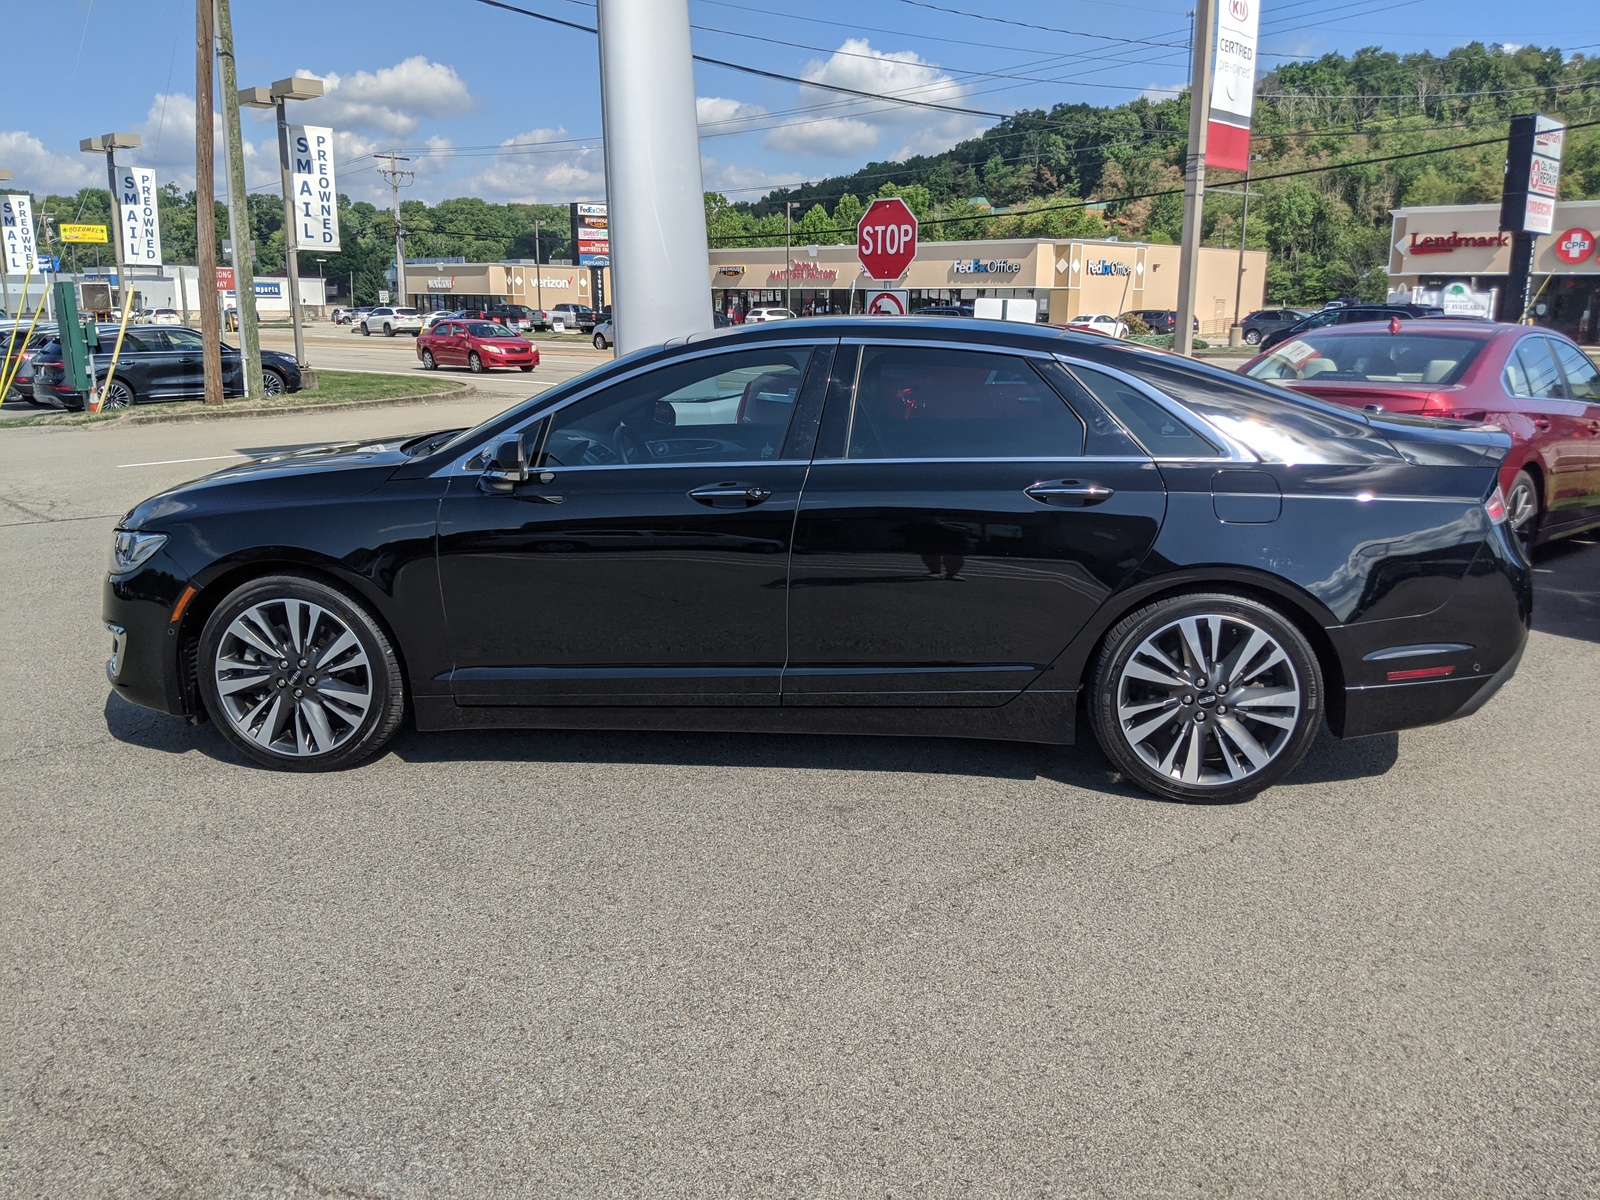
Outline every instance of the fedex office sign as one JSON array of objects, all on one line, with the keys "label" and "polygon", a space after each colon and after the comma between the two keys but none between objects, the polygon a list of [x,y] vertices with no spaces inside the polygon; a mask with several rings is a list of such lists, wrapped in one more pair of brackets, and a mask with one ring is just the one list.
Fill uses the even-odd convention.
[{"label": "fedex office sign", "polygon": [[294,235],[296,248],[335,251],[340,249],[334,158],[334,138],[332,128],[302,125],[289,127],[288,134],[295,217]]}]

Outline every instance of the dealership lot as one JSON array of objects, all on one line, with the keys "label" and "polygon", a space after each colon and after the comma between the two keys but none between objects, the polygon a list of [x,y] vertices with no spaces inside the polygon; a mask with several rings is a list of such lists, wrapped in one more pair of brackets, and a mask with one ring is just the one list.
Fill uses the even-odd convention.
[{"label": "dealership lot", "polygon": [[[116,517],[147,494],[261,449],[469,424],[510,402],[510,394],[383,410],[148,426],[15,429],[0,435],[0,572],[5,596],[0,725],[5,1056],[0,1065],[0,1191],[44,1195],[1000,1194],[1583,1195],[1599,1190],[1600,817],[1595,753],[1600,717],[1600,543],[1589,537],[1539,555],[1537,628],[1518,676],[1482,712],[1463,722],[1358,742],[1324,742],[1288,784],[1237,807],[1158,804],[1119,784],[1088,740],[1072,751],[974,742],[584,733],[404,734],[393,753],[353,774],[291,777],[243,765],[215,734],[108,699],[98,589]],[[412,359],[364,339],[352,353]]]}]

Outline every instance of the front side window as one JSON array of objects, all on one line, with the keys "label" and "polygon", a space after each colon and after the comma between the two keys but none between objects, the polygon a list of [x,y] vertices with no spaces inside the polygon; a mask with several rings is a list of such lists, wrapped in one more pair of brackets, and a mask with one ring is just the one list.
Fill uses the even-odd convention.
[{"label": "front side window", "polygon": [[499,338],[511,338],[517,336],[507,327],[498,323],[484,322],[472,322],[464,326],[465,332],[472,337],[488,339]]},{"label": "front side window", "polygon": [[1025,358],[1002,354],[901,345],[866,348],[862,357],[846,453],[857,459],[914,459],[1049,458],[1082,456],[1085,424],[1045,382]]},{"label": "front side window", "polygon": [[591,466],[764,461],[779,458],[811,354],[808,347],[773,347],[690,359],[642,374],[575,401],[555,414],[545,444],[544,461],[553,466]]}]

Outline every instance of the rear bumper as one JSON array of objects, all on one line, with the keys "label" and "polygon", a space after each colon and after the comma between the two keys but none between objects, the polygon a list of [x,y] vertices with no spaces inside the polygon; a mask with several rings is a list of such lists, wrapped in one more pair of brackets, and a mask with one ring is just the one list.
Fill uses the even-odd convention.
[{"label": "rear bumper", "polygon": [[1342,737],[1352,738],[1440,723],[1469,716],[1476,712],[1512,677],[1521,661],[1526,642],[1525,635],[1511,657],[1493,674],[1345,689]]}]

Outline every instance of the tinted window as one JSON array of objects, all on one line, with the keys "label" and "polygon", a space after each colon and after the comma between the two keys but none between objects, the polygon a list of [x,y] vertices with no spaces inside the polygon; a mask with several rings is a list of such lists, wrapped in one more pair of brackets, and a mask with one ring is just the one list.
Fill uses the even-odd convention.
[{"label": "tinted window", "polygon": [[510,329],[503,325],[487,322],[472,322],[458,328],[464,328],[468,335],[479,338],[508,338],[517,336]]},{"label": "tinted window", "polygon": [[1507,385],[1512,394],[1522,397],[1560,399],[1565,397],[1559,372],[1547,348],[1547,338],[1531,337],[1519,341],[1508,362]]},{"label": "tinted window", "polygon": [[1084,424],[1023,358],[999,354],[907,346],[867,347],[863,354],[846,454],[852,458],[1045,458],[1081,456],[1084,442]]},{"label": "tinted window", "polygon": [[1585,354],[1569,343],[1552,339],[1549,343],[1564,372],[1571,398],[1592,402],[1600,402],[1600,372]]},{"label": "tinted window", "polygon": [[1352,336],[1326,335],[1291,339],[1272,350],[1246,372],[1253,378],[1271,381],[1284,380],[1330,382],[1341,381],[1436,384],[1443,386],[1456,383],[1485,344],[1481,338],[1375,333]]},{"label": "tinted window", "polygon": [[1219,449],[1173,416],[1163,407],[1138,389],[1115,377],[1074,363],[1070,370],[1079,383],[1121,422],[1147,452],[1156,457],[1210,457],[1219,455]]},{"label": "tinted window", "polygon": [[172,328],[164,331],[162,335],[173,349],[204,351],[204,344],[202,336],[188,329],[178,328]]},{"label": "tinted window", "polygon": [[557,413],[545,444],[546,461],[560,466],[665,463],[761,461],[779,456],[810,355],[809,348],[774,347],[692,359],[643,374],[579,400]]}]

